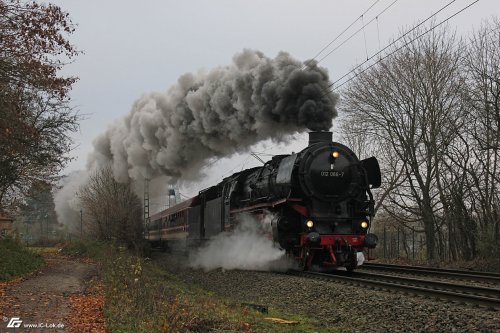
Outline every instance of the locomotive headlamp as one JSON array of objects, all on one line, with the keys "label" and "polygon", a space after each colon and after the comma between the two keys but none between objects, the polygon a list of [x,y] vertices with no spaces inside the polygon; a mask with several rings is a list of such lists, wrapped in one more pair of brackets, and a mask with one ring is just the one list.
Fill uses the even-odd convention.
[{"label": "locomotive headlamp", "polygon": [[337,151],[333,151],[331,154],[332,157],[334,158],[338,158],[340,155],[341,154]]},{"label": "locomotive headlamp", "polygon": [[362,227],[360,228],[367,229],[369,225],[367,221],[362,221],[360,225]]},{"label": "locomotive headlamp", "polygon": [[312,220],[308,220],[306,223],[306,225],[308,228],[312,228],[314,226],[314,222]]}]

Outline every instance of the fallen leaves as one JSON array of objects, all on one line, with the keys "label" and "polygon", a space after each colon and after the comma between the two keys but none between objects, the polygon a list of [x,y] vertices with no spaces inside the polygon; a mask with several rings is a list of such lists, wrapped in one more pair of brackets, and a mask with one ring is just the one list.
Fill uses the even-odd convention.
[{"label": "fallen leaves", "polygon": [[79,261],[60,254],[44,254],[47,265],[40,270],[8,282],[0,282],[0,318],[20,317],[25,323],[46,322],[56,324],[60,323],[65,325],[68,332],[108,332],[105,325],[104,314],[104,289],[99,279],[87,281],[84,288],[71,291],[63,289],[69,285],[64,283],[70,275],[79,279],[85,279],[91,271],[84,266],[95,265],[90,259],[75,265]]},{"label": "fallen leaves", "polygon": [[105,326],[104,313],[104,296],[96,296],[74,295],[70,297],[71,303],[71,314],[69,320],[72,327],[75,332],[108,332]]},{"label": "fallen leaves", "polygon": [[5,308],[6,310],[8,303],[7,305],[6,289],[9,287],[14,286],[22,282],[25,278],[26,277],[20,277],[13,280],[6,282],[0,282],[0,317],[4,317],[5,313]]},{"label": "fallen leaves", "polygon": [[69,322],[74,332],[82,332],[80,333],[89,332],[104,333],[108,332],[105,325],[104,308],[105,301],[104,290],[104,286],[100,280],[87,290],[86,294],[77,294],[70,296],[71,310]]}]

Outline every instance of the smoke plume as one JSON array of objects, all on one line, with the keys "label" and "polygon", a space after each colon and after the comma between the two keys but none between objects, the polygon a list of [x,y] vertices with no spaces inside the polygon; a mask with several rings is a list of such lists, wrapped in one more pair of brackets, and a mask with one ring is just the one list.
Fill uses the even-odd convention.
[{"label": "smoke plume", "polygon": [[80,221],[80,211],[82,208],[75,194],[80,190],[80,187],[86,183],[88,179],[88,172],[81,170],[79,171],[74,171],[65,177],[61,179],[61,187],[54,195],[55,209],[59,223],[62,223],[69,227],[68,232],[74,232],[79,229]]},{"label": "smoke plume", "polygon": [[333,118],[337,115],[336,109],[337,95],[327,92],[329,82],[326,70],[318,67],[315,62],[307,62],[307,67],[283,52],[273,59],[266,57],[260,51],[245,50],[234,56],[232,64],[214,69],[204,74],[185,74],[179,78],[177,84],[164,93],[155,92],[144,95],[135,102],[130,112],[94,141],[95,151],[90,155],[89,166],[111,163],[115,177],[119,181],[167,176],[174,181],[178,179],[189,180],[198,178],[201,167],[211,158],[219,158],[243,151],[259,141],[268,139],[283,140],[286,135],[307,130],[327,130],[331,127]]},{"label": "smoke plume", "polygon": [[234,231],[219,234],[210,240],[205,246],[198,248],[194,254],[190,255],[189,263],[192,268],[200,268],[207,271],[219,268],[227,270],[237,269],[248,270],[276,270],[283,271],[291,267],[294,263],[286,258],[285,251],[280,249],[265,235],[270,232],[265,227],[270,228],[270,222],[273,216],[268,214],[264,221],[259,222],[252,215],[241,214],[238,219],[239,221]]}]

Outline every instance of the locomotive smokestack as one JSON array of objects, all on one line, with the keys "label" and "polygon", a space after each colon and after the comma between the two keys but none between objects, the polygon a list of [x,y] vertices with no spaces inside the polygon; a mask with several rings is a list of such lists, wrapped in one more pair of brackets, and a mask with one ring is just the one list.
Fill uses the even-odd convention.
[{"label": "locomotive smokestack", "polygon": [[319,131],[317,132],[309,132],[309,146],[321,142],[332,142],[332,132],[324,131]]}]

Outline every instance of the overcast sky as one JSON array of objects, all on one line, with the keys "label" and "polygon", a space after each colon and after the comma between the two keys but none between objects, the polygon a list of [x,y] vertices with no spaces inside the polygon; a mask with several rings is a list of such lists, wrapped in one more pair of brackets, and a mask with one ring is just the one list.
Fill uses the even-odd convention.
[{"label": "overcast sky", "polygon": [[[354,26],[328,49],[333,48],[374,17],[379,16],[359,34],[319,63],[328,70],[332,81],[347,73],[353,67],[385,46],[404,28],[417,24],[451,1],[425,0],[416,1],[399,0],[383,13],[378,15],[395,0],[345,1],[320,0],[298,1],[285,0],[219,1],[170,1],[166,0],[144,1],[95,1],[61,0],[52,2],[61,6],[78,26],[71,40],[84,53],[63,72],[80,77],[72,92],[73,105],[86,117],[74,138],[77,146],[73,152],[75,160],[67,166],[67,172],[84,168],[88,154],[92,151],[92,140],[114,122],[128,113],[133,102],[143,94],[152,91],[166,91],[182,74],[229,64],[234,54],[246,48],[259,50],[272,59],[282,50],[300,60],[312,58],[350,24],[358,18]],[[500,0],[481,0],[467,10],[449,21],[449,25],[462,36],[480,26],[482,20],[500,14]],[[258,165],[258,161],[244,154],[217,163],[207,170],[208,178],[197,186],[186,190],[188,196],[204,186],[214,184],[231,171]],[[302,149],[306,144],[306,135],[299,135],[289,147],[276,148],[269,144],[255,149],[272,153]],[[435,17],[437,22],[443,20],[475,0],[457,0]],[[374,3],[373,7],[361,20],[360,15]]]}]

